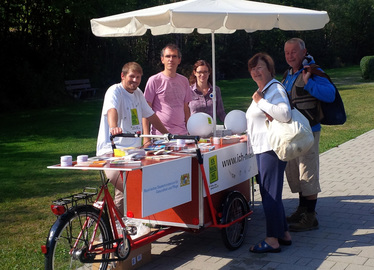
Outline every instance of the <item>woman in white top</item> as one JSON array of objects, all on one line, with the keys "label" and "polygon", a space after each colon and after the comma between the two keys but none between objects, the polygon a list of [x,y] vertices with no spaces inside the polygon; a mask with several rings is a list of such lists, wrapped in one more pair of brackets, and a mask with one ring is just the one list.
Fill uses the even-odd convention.
[{"label": "woman in white top", "polygon": [[242,136],[242,142],[249,140],[256,158],[258,167],[258,175],[257,179],[259,183],[262,200],[266,221],[266,238],[254,246],[250,247],[250,251],[256,253],[277,252],[281,251],[280,245],[292,245],[291,237],[288,231],[288,226],[282,201],[282,192],[286,162],[279,160],[277,156],[268,143],[267,130],[265,123],[266,118],[271,121],[275,119],[282,122],[288,122],[291,117],[291,110],[286,92],[280,82],[274,79],[275,73],[274,63],[272,59],[268,54],[262,53],[258,53],[251,58],[248,62],[248,68],[252,78],[259,87],[252,97],[253,100],[246,113],[247,123],[247,135]]}]

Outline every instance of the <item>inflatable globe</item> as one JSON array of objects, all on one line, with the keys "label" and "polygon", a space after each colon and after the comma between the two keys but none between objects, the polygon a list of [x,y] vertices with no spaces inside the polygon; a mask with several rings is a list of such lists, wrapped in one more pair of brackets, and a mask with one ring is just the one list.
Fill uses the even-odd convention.
[{"label": "inflatable globe", "polygon": [[247,130],[247,121],[246,116],[244,112],[240,110],[231,110],[226,116],[224,120],[224,125],[226,129],[231,130],[233,134],[241,134]]},{"label": "inflatable globe", "polygon": [[204,137],[208,137],[213,131],[213,124],[214,124],[211,116],[205,113],[200,112],[198,113],[192,114],[188,120],[187,125],[187,129],[190,135]]}]

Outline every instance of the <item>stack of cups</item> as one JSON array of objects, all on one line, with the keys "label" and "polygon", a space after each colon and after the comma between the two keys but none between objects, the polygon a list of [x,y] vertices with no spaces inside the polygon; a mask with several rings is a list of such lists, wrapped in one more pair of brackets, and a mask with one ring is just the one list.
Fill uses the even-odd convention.
[{"label": "stack of cups", "polygon": [[219,145],[221,141],[221,138],[219,137],[213,137],[212,142],[214,143],[212,144],[216,144]]},{"label": "stack of cups", "polygon": [[88,158],[88,155],[81,155],[77,156],[77,164],[84,163],[82,162],[87,162]]},{"label": "stack of cups", "polygon": [[182,147],[185,146],[185,140],[183,139],[177,139],[177,145],[178,147]]},{"label": "stack of cups", "polygon": [[72,165],[72,156],[68,155],[64,155],[66,156],[61,156],[60,161],[61,167],[73,166]]}]

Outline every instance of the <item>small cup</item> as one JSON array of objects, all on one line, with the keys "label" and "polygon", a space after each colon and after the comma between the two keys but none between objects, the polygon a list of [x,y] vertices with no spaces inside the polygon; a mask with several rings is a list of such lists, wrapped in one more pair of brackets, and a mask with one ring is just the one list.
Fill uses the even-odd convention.
[{"label": "small cup", "polygon": [[87,162],[88,158],[88,155],[81,155],[77,156],[77,163],[79,164],[83,162]]},{"label": "small cup", "polygon": [[62,167],[72,166],[72,156],[68,155],[64,155],[66,156],[61,156],[60,161],[61,168]]},{"label": "small cup", "polygon": [[185,140],[183,139],[177,139],[177,146],[180,147],[185,146]]},{"label": "small cup", "polygon": [[212,139],[213,143],[214,144],[220,144],[220,139],[222,138],[218,137],[213,137],[213,141]]}]

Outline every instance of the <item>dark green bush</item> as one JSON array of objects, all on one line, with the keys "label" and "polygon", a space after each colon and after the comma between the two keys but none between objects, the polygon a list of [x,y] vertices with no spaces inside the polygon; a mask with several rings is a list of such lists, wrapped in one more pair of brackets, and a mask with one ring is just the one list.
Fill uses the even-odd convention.
[{"label": "dark green bush", "polygon": [[374,79],[374,56],[366,56],[362,58],[360,62],[361,73],[363,78],[367,80],[370,79]]}]

